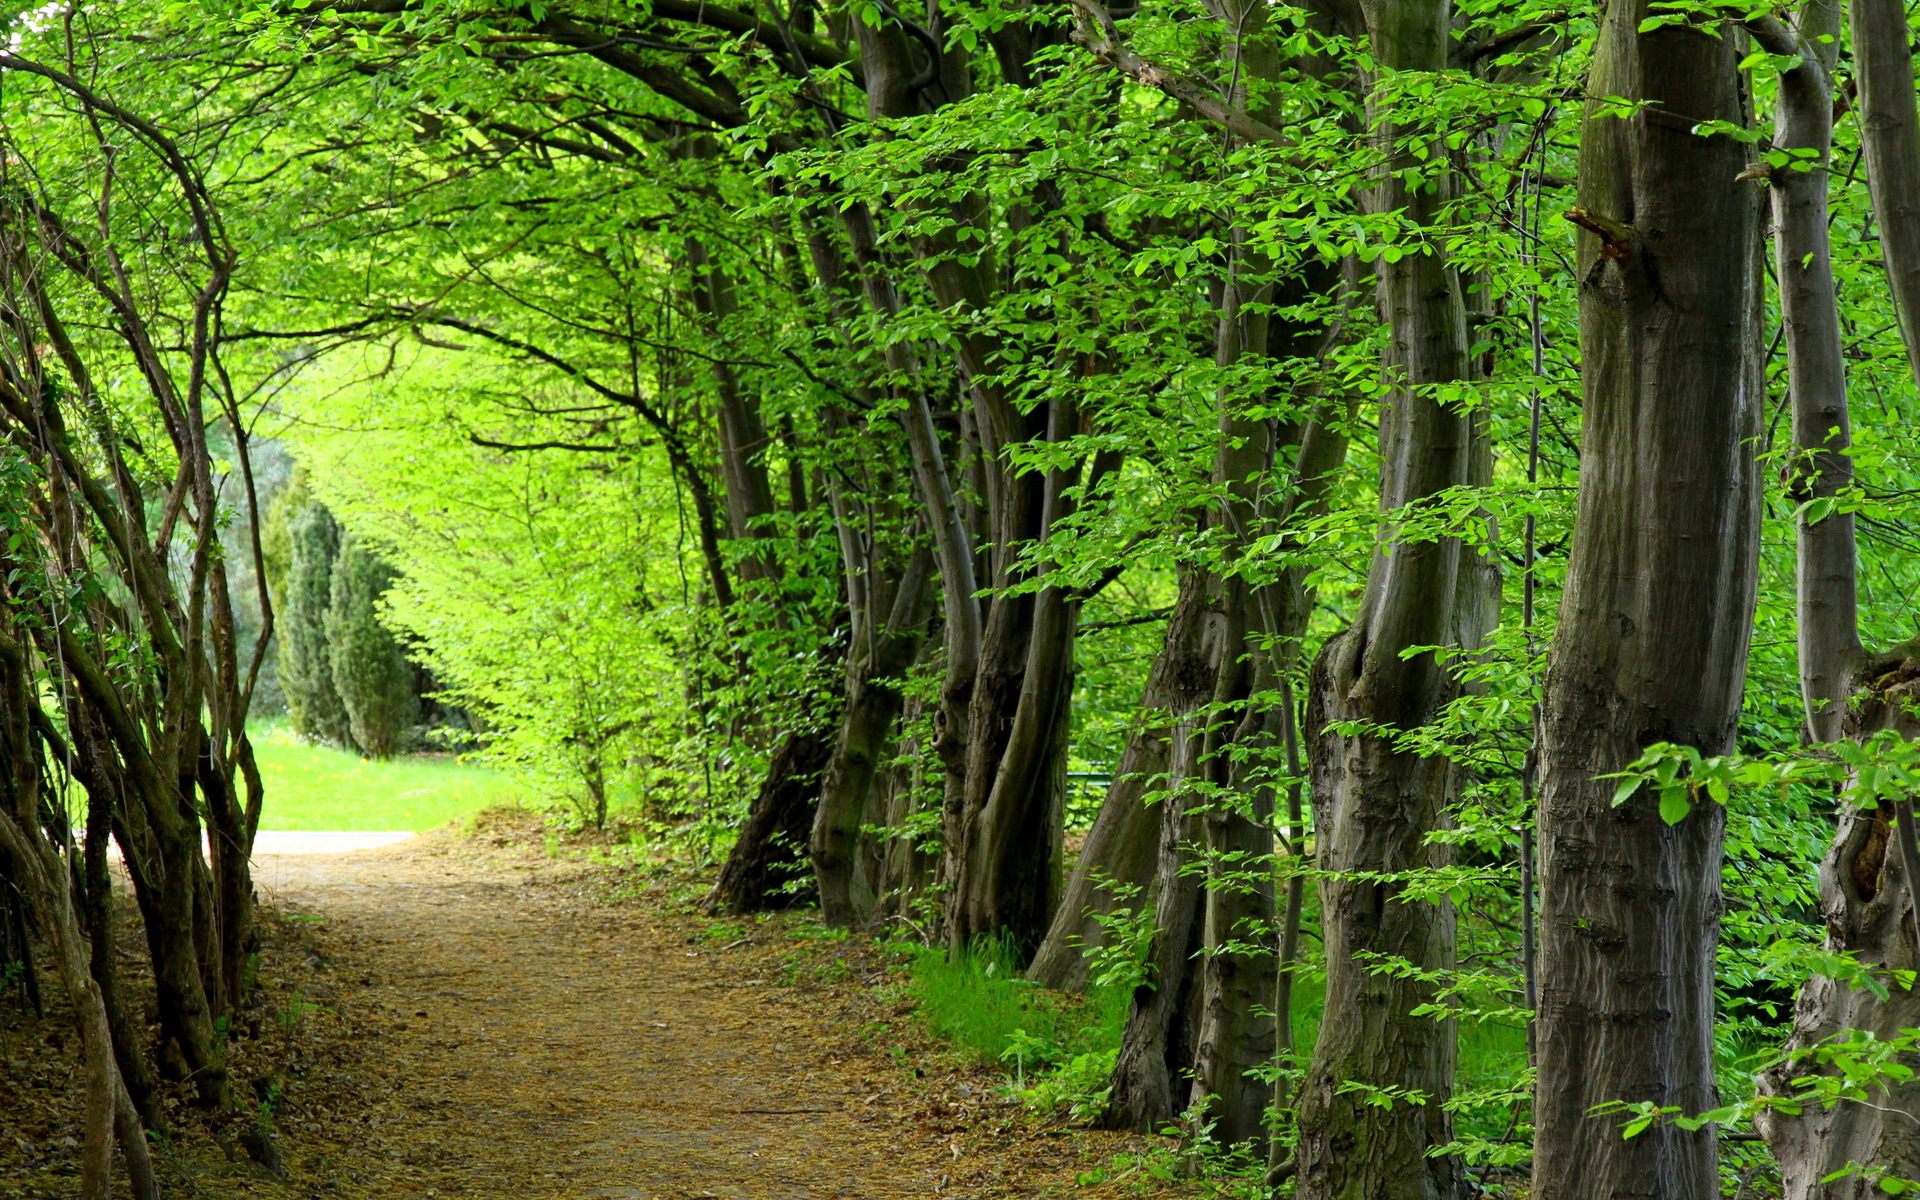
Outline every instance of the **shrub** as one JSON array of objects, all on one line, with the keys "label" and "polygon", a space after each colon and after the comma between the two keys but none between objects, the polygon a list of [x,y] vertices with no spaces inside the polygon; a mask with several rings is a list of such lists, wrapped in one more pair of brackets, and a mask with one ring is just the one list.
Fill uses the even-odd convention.
[{"label": "shrub", "polygon": [[331,579],[331,600],[325,619],[333,681],[349,722],[352,741],[365,756],[391,758],[417,717],[416,671],[392,633],[381,623],[378,612],[379,602],[398,574],[353,535],[343,536]]}]

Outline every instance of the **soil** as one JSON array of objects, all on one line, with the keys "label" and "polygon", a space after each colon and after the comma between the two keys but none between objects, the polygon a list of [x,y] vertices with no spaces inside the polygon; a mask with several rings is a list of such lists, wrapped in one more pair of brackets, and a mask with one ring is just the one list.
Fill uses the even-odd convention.
[{"label": "soil", "polygon": [[[514,1200],[814,1200],[1134,1194],[1117,1183],[1083,1188],[1075,1178],[1147,1143],[1038,1118],[1002,1096],[997,1072],[948,1061],[919,1032],[893,979],[898,966],[872,942],[826,938],[801,915],[721,924],[692,911],[696,882],[671,866],[598,861],[526,847],[524,829],[477,841],[440,833],[365,852],[267,856],[256,861],[262,901],[273,912],[262,973],[275,975],[270,1001],[235,1045],[236,1070],[250,1074],[289,1167],[284,1182],[219,1152],[221,1140],[184,1131],[167,1159],[171,1196],[498,1197]],[[53,1196],[72,1164],[71,1123],[45,1122],[11,1171],[0,1144],[0,1195]],[[0,1125],[13,1105],[0,1088]],[[41,1094],[42,1109],[65,1103]]]}]

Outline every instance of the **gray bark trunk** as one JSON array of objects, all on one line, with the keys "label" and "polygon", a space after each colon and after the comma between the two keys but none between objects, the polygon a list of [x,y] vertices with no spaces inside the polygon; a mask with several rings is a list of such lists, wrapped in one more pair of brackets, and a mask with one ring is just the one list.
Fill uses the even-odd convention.
[{"label": "gray bark trunk", "polygon": [[1719,1195],[1715,1131],[1659,1126],[1623,1140],[1619,1117],[1591,1113],[1599,1104],[1648,1101],[1696,1113],[1714,1107],[1713,975],[1721,905],[1722,811],[1708,803],[1670,827],[1647,789],[1616,808],[1610,778],[1652,742],[1669,741],[1717,754],[1732,750],[1745,673],[1755,591],[1760,484],[1753,448],[1765,399],[1758,366],[1761,305],[1758,189],[1738,180],[1747,156],[1738,141],[1692,133],[1698,121],[1747,121],[1736,39],[1682,26],[1638,32],[1649,6],[1638,0],[1609,6],[1600,29],[1588,95],[1652,101],[1627,120],[1590,104],[1581,149],[1579,255],[1584,398],[1579,503],[1560,621],[1545,682],[1540,753],[1540,987],[1534,1193],[1543,1196],[1635,1194],[1669,1200],[1708,1200]]},{"label": "gray bark trunk", "polygon": [[1900,0],[1849,0],[1852,50],[1859,92],[1857,107],[1872,206],[1879,228],[1879,239],[1899,323],[1916,381],[1920,381],[1920,110],[1916,106],[1914,63],[1906,9]]},{"label": "gray bark trunk", "polygon": [[[1837,304],[1827,251],[1825,170],[1774,180],[1782,307],[1787,319],[1796,451],[1813,452],[1796,473],[1796,499],[1828,496],[1852,481],[1847,457],[1848,411]],[[1856,557],[1851,515],[1800,524],[1799,594],[1801,675],[1810,731],[1818,742],[1865,736],[1890,725],[1913,737],[1917,726],[1898,709],[1915,673],[1907,645],[1864,661],[1857,632]],[[1780,1166],[1784,1196],[1794,1200],[1816,1197],[1856,1200],[1883,1194],[1872,1177],[1882,1169],[1904,1179],[1920,1175],[1920,1087],[1891,1085],[1876,1088],[1868,1101],[1763,1114],[1757,1122]],[[1915,969],[1907,873],[1899,855],[1888,854],[1891,812],[1846,807],[1819,872],[1826,946],[1878,971]],[[1913,299],[1897,283],[1913,279],[1915,221],[1913,179],[1914,102],[1911,77],[1888,80],[1887,70],[1911,72],[1903,11],[1855,5],[1865,135],[1876,205],[1884,204],[1882,240],[1905,333]],[[1782,28],[1755,29],[1768,51],[1801,55],[1807,63],[1784,77],[1776,143],[1817,147],[1823,167],[1831,129],[1831,75],[1836,49],[1816,38],[1840,30],[1836,8],[1811,4],[1802,9],[1798,39]],[[1920,994],[1895,987],[1885,999],[1817,975],[1801,988],[1787,1050],[1800,1051],[1855,1029],[1886,1039],[1920,1025]],[[1763,1092],[1786,1096],[1811,1065],[1803,1061],[1768,1070],[1759,1081]],[[1899,229],[1887,224],[1904,206],[1907,217]],[[1794,335],[1803,334],[1806,349],[1795,355]],[[1866,44],[1881,36],[1897,37],[1893,45]]]},{"label": "gray bark trunk", "polygon": [[[1793,432],[1792,497],[1800,502],[1832,497],[1851,482],[1849,412],[1844,354],[1829,234],[1828,188],[1833,114],[1832,68],[1837,59],[1840,16],[1836,0],[1802,6],[1798,34],[1777,20],[1751,23],[1755,37],[1773,53],[1797,56],[1802,65],[1782,74],[1775,123],[1775,147],[1813,151],[1814,170],[1775,169],[1770,190],[1775,228],[1775,262],[1788,363]],[[1852,674],[1861,653],[1856,615],[1855,531],[1852,513],[1835,513],[1820,519],[1799,518],[1797,572],[1798,652],[1802,693],[1812,740],[1829,743],[1839,738]]]},{"label": "gray bark trunk", "polygon": [[[1427,1154],[1451,1139],[1451,1118],[1442,1106],[1451,1096],[1455,1066],[1454,1029],[1411,1010],[1433,998],[1431,984],[1370,973],[1367,954],[1392,954],[1425,971],[1445,971],[1454,963],[1454,916],[1448,903],[1400,901],[1397,887],[1354,877],[1442,865],[1444,849],[1427,845],[1426,834],[1444,825],[1452,780],[1450,765],[1403,752],[1381,733],[1343,736],[1325,728],[1330,721],[1359,720],[1394,731],[1428,724],[1459,691],[1453,675],[1430,653],[1404,659],[1402,651],[1414,645],[1474,645],[1488,618],[1483,567],[1457,539],[1392,545],[1375,557],[1356,625],[1324,648],[1313,678],[1308,725],[1317,852],[1327,976],[1325,1014],[1303,1086],[1299,1111],[1298,1195],[1304,1198],[1453,1197],[1461,1187],[1457,1160]],[[1482,483],[1486,460],[1475,418],[1436,403],[1422,386],[1469,379],[1467,326],[1461,280],[1440,254],[1430,252],[1380,264],[1378,301],[1391,335],[1387,366],[1401,378],[1381,419],[1381,506],[1388,514],[1455,486]],[[1401,70],[1445,69],[1451,10],[1441,2],[1363,4],[1372,52],[1384,66]],[[1364,199],[1371,212],[1403,211],[1412,222],[1432,223],[1444,196],[1388,174]],[[1389,145],[1413,133],[1373,111],[1375,136]],[[1403,1096],[1388,1107],[1369,1102],[1371,1093],[1340,1090],[1353,1083]]]}]

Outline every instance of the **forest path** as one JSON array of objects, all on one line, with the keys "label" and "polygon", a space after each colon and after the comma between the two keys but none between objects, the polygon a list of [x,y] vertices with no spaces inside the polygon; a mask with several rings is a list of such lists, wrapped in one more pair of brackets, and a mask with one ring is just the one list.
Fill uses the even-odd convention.
[{"label": "forest path", "polygon": [[[552,1200],[882,1200],[941,1196],[940,1160],[888,1105],[874,1104],[874,1086],[824,1038],[827,1016],[772,980],[740,978],[756,964],[688,936],[687,922],[633,906],[595,905],[552,885],[570,869],[558,859],[464,854],[443,834],[353,853],[262,856],[255,865],[262,897],[288,911],[325,918],[338,995],[314,994],[371,1015],[370,1080],[368,1146],[340,1145],[329,1169],[332,1194],[468,1196]],[[406,1129],[403,1149],[393,1141],[395,1121]]]}]

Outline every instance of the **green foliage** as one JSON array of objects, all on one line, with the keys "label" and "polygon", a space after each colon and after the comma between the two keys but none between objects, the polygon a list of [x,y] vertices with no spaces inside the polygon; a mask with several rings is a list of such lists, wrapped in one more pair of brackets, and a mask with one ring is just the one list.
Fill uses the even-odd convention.
[{"label": "green foliage", "polygon": [[396,572],[353,535],[342,536],[331,574],[330,603],[324,621],[333,684],[348,717],[352,743],[371,758],[390,758],[401,745],[418,715],[414,668],[396,640],[379,619],[379,603],[396,578]]},{"label": "green foliage", "polygon": [[382,417],[404,409],[370,386],[358,411],[330,402],[353,432],[299,430],[297,445],[328,505],[401,573],[384,594],[378,620],[401,632],[443,686],[441,697],[475,715],[486,759],[540,776],[589,823],[603,823],[613,802],[625,798],[641,814],[658,816],[682,808],[689,779],[709,779],[689,763],[687,698],[712,619],[686,590],[698,563],[671,552],[676,524],[671,482],[655,473],[659,460],[641,453],[615,471],[574,454],[508,454],[472,444],[460,430],[489,409],[474,387],[513,378],[503,363],[497,381],[427,350],[410,374],[413,420]]},{"label": "green foliage", "polygon": [[288,555],[279,614],[279,674],[292,725],[302,736],[335,745],[354,746],[350,718],[335,683],[333,657],[327,619],[333,593],[333,569],[339,553],[340,531],[327,507],[304,496],[283,498]]}]

